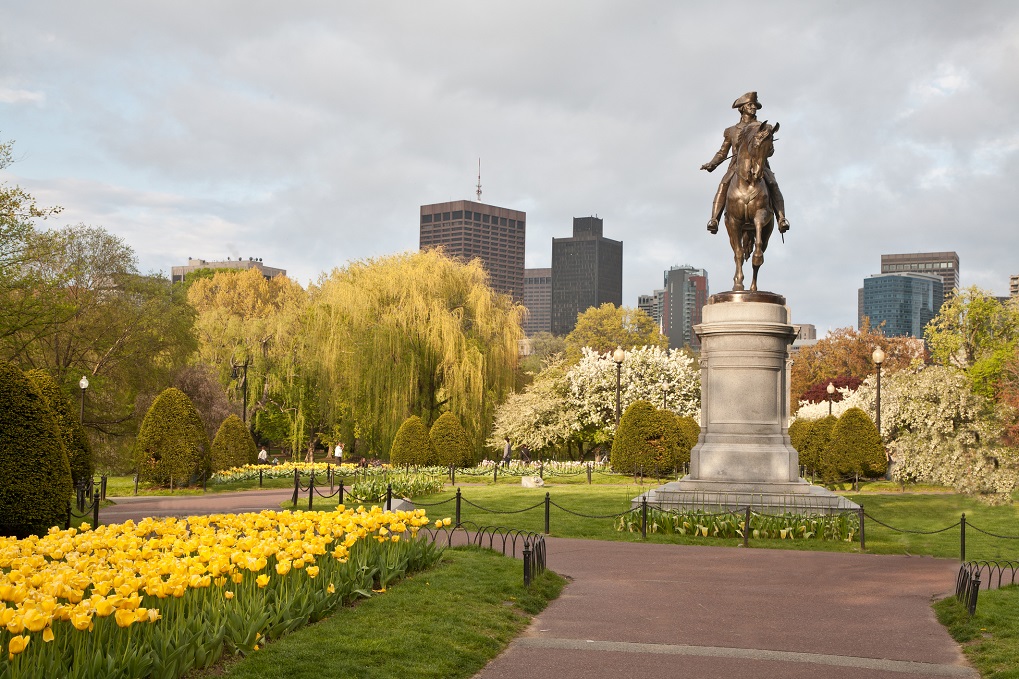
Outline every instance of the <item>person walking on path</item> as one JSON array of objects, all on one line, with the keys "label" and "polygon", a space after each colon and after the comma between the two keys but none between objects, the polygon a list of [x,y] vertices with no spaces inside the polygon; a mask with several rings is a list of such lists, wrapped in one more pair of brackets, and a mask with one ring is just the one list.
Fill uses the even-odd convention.
[{"label": "person walking on path", "polygon": [[509,467],[512,456],[512,445],[508,436],[504,440],[505,442],[502,461],[503,461],[504,466]]},{"label": "person walking on path", "polygon": [[343,452],[343,446],[342,442],[338,442],[335,448],[334,456],[336,465],[342,464]]},{"label": "person walking on path", "polygon": [[260,451],[258,455],[258,460],[259,464],[268,464],[268,454],[264,446],[263,446]]}]

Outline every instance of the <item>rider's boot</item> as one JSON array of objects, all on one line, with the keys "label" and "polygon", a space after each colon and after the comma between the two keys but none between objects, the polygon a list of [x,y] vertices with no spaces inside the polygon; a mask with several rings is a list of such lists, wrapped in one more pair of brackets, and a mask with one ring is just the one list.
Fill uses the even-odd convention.
[{"label": "rider's boot", "polygon": [[707,224],[707,230],[713,234],[717,233],[720,220],[723,212],[725,199],[724,192],[720,189],[716,194],[715,198],[712,205],[712,217]]}]

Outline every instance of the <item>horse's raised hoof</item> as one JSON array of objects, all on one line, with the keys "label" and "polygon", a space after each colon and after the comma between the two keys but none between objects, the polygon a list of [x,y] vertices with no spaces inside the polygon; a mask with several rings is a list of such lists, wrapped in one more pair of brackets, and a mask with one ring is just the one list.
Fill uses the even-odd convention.
[{"label": "horse's raised hoof", "polygon": [[707,225],[707,230],[713,234],[717,234],[718,228],[718,221],[715,219],[710,219]]}]

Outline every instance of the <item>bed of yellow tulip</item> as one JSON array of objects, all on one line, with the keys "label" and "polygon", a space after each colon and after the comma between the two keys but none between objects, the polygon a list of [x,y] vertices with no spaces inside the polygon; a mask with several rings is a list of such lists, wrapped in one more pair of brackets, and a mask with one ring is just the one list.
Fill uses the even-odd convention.
[{"label": "bed of yellow tulip", "polygon": [[423,511],[385,512],[378,508],[350,510],[340,507],[330,512],[274,512],[153,519],[81,530],[52,530],[48,535],[24,539],[0,538],[0,678],[178,678],[194,667],[207,667],[225,653],[248,654],[265,643],[304,624],[318,620],[345,602],[380,591],[403,574],[433,565],[441,553],[430,541],[416,538],[420,527],[430,522]]}]

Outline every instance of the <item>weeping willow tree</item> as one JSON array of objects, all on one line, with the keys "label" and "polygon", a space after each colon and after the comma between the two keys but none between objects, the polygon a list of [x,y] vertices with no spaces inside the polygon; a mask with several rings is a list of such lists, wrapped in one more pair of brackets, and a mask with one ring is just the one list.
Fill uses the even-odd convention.
[{"label": "weeping willow tree", "polygon": [[355,262],[324,277],[312,288],[307,330],[309,349],[324,372],[318,383],[335,385],[335,390],[319,389],[321,409],[326,420],[352,419],[357,436],[376,454],[389,449],[400,425],[408,416],[418,415],[428,427],[445,410],[458,416],[473,441],[482,441],[496,405],[513,385],[523,308],[489,288],[488,274],[478,261],[462,264],[434,250]]}]

